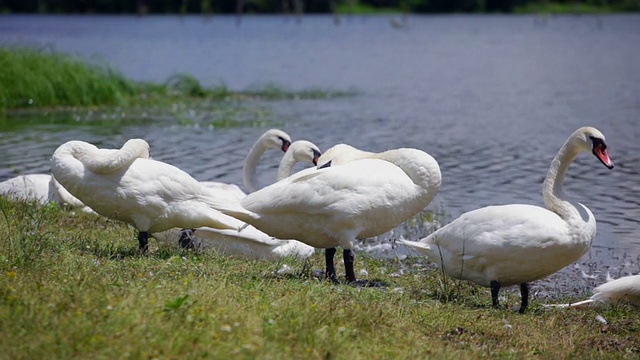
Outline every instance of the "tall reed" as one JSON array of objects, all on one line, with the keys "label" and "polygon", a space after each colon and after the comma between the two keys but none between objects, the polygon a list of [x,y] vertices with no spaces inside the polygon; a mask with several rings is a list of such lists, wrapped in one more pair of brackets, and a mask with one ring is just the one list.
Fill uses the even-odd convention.
[{"label": "tall reed", "polygon": [[14,46],[0,47],[0,109],[34,107],[65,106],[82,106],[104,104],[124,104],[130,96],[134,94],[135,88],[134,83],[109,67],[89,63],[73,56],[43,48],[34,48]]}]

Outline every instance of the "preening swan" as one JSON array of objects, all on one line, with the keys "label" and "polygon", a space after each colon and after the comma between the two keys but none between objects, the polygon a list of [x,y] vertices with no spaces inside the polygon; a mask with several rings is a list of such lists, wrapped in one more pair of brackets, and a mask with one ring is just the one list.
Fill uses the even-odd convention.
[{"label": "preening swan", "polygon": [[[179,242],[183,247],[192,246],[202,249],[213,248],[224,254],[248,258],[266,258],[273,259],[291,255],[301,258],[306,258],[312,255],[315,249],[310,246],[295,240],[282,240],[276,239],[258,230],[252,226],[248,226],[239,232],[234,230],[223,230],[206,227],[185,230],[173,229],[160,233],[152,233],[153,237],[162,242],[171,243]],[[316,165],[320,154],[320,149],[310,141],[299,140],[292,143],[280,162],[278,173],[278,178],[287,177],[291,172],[296,162],[306,162]]]},{"label": "preening swan", "polygon": [[580,203],[588,218],[584,220],[576,207],[563,197],[562,186],[569,165],[580,152],[591,152],[610,170],[614,166],[608,155],[604,134],[592,127],[582,127],[569,136],[553,160],[542,187],[544,201],[548,209],[532,205],[516,204],[485,207],[468,212],[418,242],[399,241],[428,255],[429,259],[438,264],[453,278],[468,280],[482,286],[490,287],[494,306],[498,306],[498,294],[501,287],[520,284],[522,300],[519,312],[524,312],[528,304],[528,283],[545,277],[578,260],[590,247],[596,233],[596,221],[590,210]]},{"label": "preening swan", "polygon": [[90,208],[86,207],[83,203],[68,192],[49,174],[29,174],[18,176],[7,180],[0,183],[0,194],[14,199],[31,200],[35,200],[41,205],[51,201],[57,202],[61,207],[69,209],[82,209],[83,211],[92,212]]},{"label": "preening swan", "polygon": [[224,229],[238,229],[237,221],[229,222],[228,217],[213,209],[218,205],[219,201],[213,193],[185,172],[169,164],[149,159],[149,145],[143,139],[133,139],[126,142],[120,150],[99,149],[93,145],[82,141],[70,141],[58,147],[51,159],[53,175],[65,189],[99,214],[110,218],[130,223],[139,230],[138,238],[141,250],[146,251],[148,244],[148,232],[157,232],[167,230],[175,227],[190,228],[205,226]]},{"label": "preening swan", "polygon": [[[440,168],[434,158],[422,151],[414,149],[396,149],[377,154],[362,152],[362,158],[340,165],[302,171],[247,196],[239,202],[219,209],[227,214],[236,217],[277,238],[296,239],[317,248],[333,248],[340,245],[345,251],[346,281],[355,282],[356,278],[353,266],[354,260],[352,250],[354,241],[381,234],[390,230],[428,205],[436,194],[441,182]],[[327,277],[335,281],[336,276],[333,264],[333,254],[327,254]]]},{"label": "preening swan", "polygon": [[[255,176],[257,165],[262,155],[269,149],[280,149],[286,153],[292,141],[290,136],[284,131],[277,129],[270,129],[261,135],[251,148],[248,153],[243,166],[243,182],[250,191],[255,191],[257,188],[257,182]],[[217,192],[222,197],[228,199],[241,199],[247,194],[236,185],[212,181],[201,181],[201,184]]]},{"label": "preening swan", "polygon": [[593,290],[593,294],[589,299],[574,303],[566,304],[560,304],[546,305],[550,307],[564,307],[579,308],[591,306],[597,306],[605,304],[610,304],[620,302],[627,302],[640,308],[640,275],[633,275],[624,277],[604,283]]}]

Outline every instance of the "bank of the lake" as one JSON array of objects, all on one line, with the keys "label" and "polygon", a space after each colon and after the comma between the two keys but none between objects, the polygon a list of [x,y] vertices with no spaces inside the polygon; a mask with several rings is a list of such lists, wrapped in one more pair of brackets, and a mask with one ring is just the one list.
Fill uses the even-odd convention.
[{"label": "bank of the lake", "polygon": [[198,79],[188,74],[181,73],[170,76],[164,83],[132,81],[107,64],[92,63],[74,56],[44,47],[38,48],[19,46],[5,46],[0,48],[0,110],[44,110],[101,106],[105,107],[124,106],[169,106],[178,101],[188,101],[192,102],[263,99],[275,100],[292,99],[314,99],[354,95],[349,91],[332,91],[315,88],[298,91],[289,91],[275,84],[269,84],[252,90],[234,91],[223,85],[212,87],[204,87]]},{"label": "bank of the lake", "polygon": [[49,358],[268,358],[313,359],[422,358],[483,358],[487,357],[617,359],[636,358],[640,351],[640,319],[635,308],[625,305],[583,310],[544,309],[542,303],[576,300],[588,295],[590,288],[585,286],[581,294],[566,295],[555,293],[553,301],[534,295],[528,312],[521,316],[512,308],[519,304],[519,293],[515,288],[503,290],[502,308],[491,309],[489,290],[462,282],[452,281],[420,259],[399,261],[374,259],[365,255],[357,257],[356,265],[362,276],[384,280],[390,286],[382,289],[336,285],[314,278],[312,270],[323,267],[324,258],[319,252],[307,262],[288,258],[278,261],[242,260],[220,255],[214,251],[196,252],[153,245],[148,256],[139,254],[132,227],[91,214],[67,212],[52,204],[39,208],[34,203],[14,202],[0,198],[0,328],[0,359]]}]

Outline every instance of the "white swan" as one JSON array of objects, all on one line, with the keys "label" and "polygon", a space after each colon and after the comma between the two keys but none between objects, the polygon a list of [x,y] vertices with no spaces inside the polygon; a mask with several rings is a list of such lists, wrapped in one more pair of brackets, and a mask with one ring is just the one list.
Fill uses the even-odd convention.
[{"label": "white swan", "polygon": [[468,212],[418,242],[408,241],[399,241],[428,255],[430,260],[442,266],[449,276],[470,281],[482,286],[491,288],[493,306],[498,306],[498,294],[500,287],[520,284],[522,299],[520,313],[528,306],[528,283],[547,276],[576,261],[589,249],[596,232],[596,221],[590,210],[580,203],[587,216],[586,222],[576,207],[562,197],[562,184],[568,167],[580,151],[591,151],[609,170],[614,166],[608,155],[604,135],[593,127],[583,127],[571,134],[553,160],[543,184],[542,192],[547,209],[538,206],[518,204],[485,207]]},{"label": "white swan", "polygon": [[[251,191],[257,190],[257,182],[255,176],[257,165],[262,155],[269,149],[280,149],[286,153],[292,141],[290,136],[284,131],[277,129],[270,129],[261,135],[250,149],[245,159],[243,167],[243,181],[246,187]],[[217,192],[222,197],[228,199],[240,199],[247,195],[241,188],[234,184],[211,181],[201,181],[201,184]]]},{"label": "white swan", "polygon": [[[277,238],[296,239],[314,247],[329,249],[340,245],[345,251],[346,280],[353,283],[357,280],[353,268],[353,241],[381,234],[390,230],[428,205],[439,189],[441,176],[437,162],[425,152],[414,149],[396,149],[377,154],[361,152],[362,158],[340,165],[302,171],[247,196],[239,202],[219,209],[227,214],[236,217]],[[327,277],[335,282],[336,276],[333,261],[333,253],[327,252]]]},{"label": "white swan", "polygon": [[243,181],[245,185],[250,192],[255,192],[258,188],[255,178],[255,174],[258,162],[262,154],[269,148],[280,148],[286,153],[292,141],[288,134],[278,129],[271,129],[264,133],[251,148],[243,166]]},{"label": "white swan", "polygon": [[[181,246],[186,247],[192,246],[203,249],[214,248],[223,254],[255,259],[259,258],[274,259],[290,255],[300,258],[306,258],[312,255],[316,249],[310,246],[295,240],[284,240],[276,239],[258,230],[252,226],[248,226],[239,232],[231,230],[223,230],[206,227],[194,229],[172,229],[164,232],[152,234],[159,242],[172,243],[179,242]],[[280,162],[278,173],[278,179],[289,176],[296,162],[307,162],[316,165],[321,154],[319,148],[311,142],[303,140],[299,140],[292,143]]]},{"label": "white swan", "polygon": [[596,306],[604,304],[610,304],[620,302],[627,302],[640,308],[640,275],[633,275],[624,277],[604,283],[593,290],[593,294],[589,299],[569,304],[559,304],[545,305],[549,307],[563,307],[580,308],[590,306]]},{"label": "white swan", "polygon": [[52,157],[52,174],[65,189],[99,214],[110,218],[130,223],[139,230],[138,238],[141,250],[146,251],[148,244],[148,232],[157,232],[167,230],[175,227],[190,228],[205,226],[224,229],[238,229],[238,222],[213,209],[220,203],[214,193],[185,172],[169,164],[149,159],[149,145],[143,139],[133,139],[126,142],[120,150],[99,149],[93,145],[82,141],[70,141],[58,147]]},{"label": "white swan", "polygon": [[51,198],[52,191],[50,190],[51,176],[47,174],[29,174],[27,175],[21,175],[11,178],[0,183],[0,194],[9,198],[21,200],[34,200],[42,205],[48,202]]},{"label": "white swan", "polygon": [[13,199],[30,200],[38,201],[38,204],[43,205],[50,201],[56,201],[62,208],[71,209],[80,209],[87,212],[93,211],[72,195],[57,182],[54,177],[48,174],[29,174],[17,176],[0,183],[0,194]]}]

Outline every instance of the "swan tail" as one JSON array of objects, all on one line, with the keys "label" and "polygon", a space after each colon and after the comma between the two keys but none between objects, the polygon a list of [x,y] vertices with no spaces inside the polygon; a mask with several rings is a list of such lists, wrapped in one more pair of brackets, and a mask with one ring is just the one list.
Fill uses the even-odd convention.
[{"label": "swan tail", "polygon": [[207,202],[209,206],[217,210],[226,215],[230,216],[239,220],[247,223],[251,223],[250,219],[251,220],[255,217],[254,214],[243,208],[241,204],[236,200],[235,201],[215,199],[216,198],[210,198]]},{"label": "swan tail", "polygon": [[581,301],[575,303],[561,304],[549,304],[543,305],[544,307],[551,308],[582,308],[595,305],[596,301],[592,299],[589,299]]},{"label": "swan tail", "polygon": [[397,240],[397,243],[406,245],[427,255],[432,255],[433,251],[430,245],[426,243],[406,240]]}]

